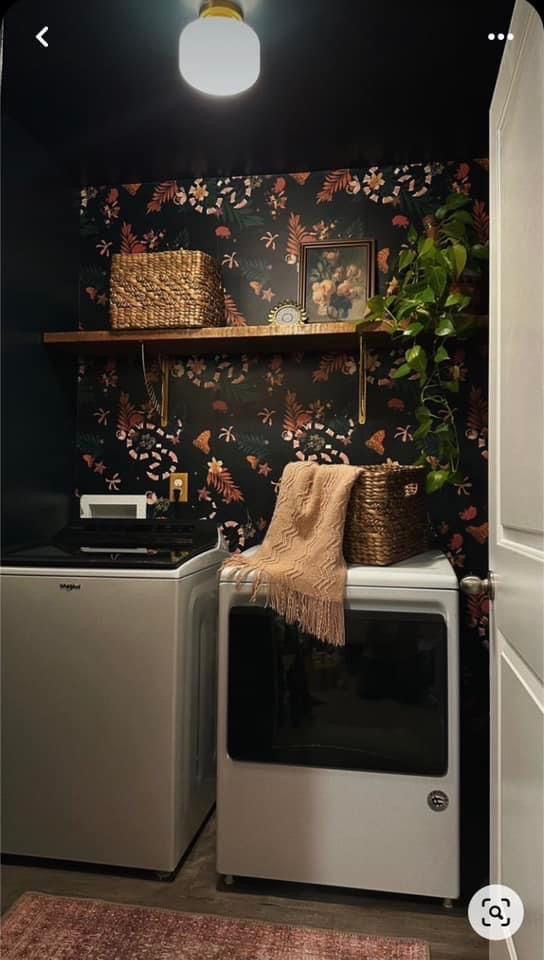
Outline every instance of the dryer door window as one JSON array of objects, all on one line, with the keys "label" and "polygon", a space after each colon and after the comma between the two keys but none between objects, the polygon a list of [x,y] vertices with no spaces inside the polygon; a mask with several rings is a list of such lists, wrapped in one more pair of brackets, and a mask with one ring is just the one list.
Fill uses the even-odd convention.
[{"label": "dryer door window", "polygon": [[258,607],[237,606],[230,612],[228,700],[228,751],[231,758],[239,761],[439,776],[447,773],[447,633],[443,617],[424,613],[346,611],[346,647],[330,648],[286,623],[271,610]]}]

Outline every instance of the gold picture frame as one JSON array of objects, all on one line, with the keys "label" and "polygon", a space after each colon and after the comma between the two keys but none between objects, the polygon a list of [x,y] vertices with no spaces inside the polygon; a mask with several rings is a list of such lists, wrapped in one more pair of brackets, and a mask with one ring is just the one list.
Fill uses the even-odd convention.
[{"label": "gold picture frame", "polygon": [[370,238],[318,241],[306,241],[301,244],[299,271],[299,301],[307,314],[309,323],[324,322],[356,322],[364,317],[367,302],[375,293],[375,240]]}]

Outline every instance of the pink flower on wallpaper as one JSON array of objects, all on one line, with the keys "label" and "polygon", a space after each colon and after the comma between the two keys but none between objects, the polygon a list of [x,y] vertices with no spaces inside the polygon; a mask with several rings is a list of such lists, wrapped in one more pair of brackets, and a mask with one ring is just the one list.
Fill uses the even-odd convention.
[{"label": "pink flower on wallpaper", "polygon": [[389,269],[389,265],[390,247],[384,247],[378,251],[377,255],[377,259],[378,269],[383,273],[387,273]]},{"label": "pink flower on wallpaper", "polygon": [[466,559],[465,555],[462,551],[464,543],[464,537],[460,534],[456,533],[451,537],[447,554],[448,557],[453,566],[459,568],[463,568]]},{"label": "pink flower on wallpaper", "polygon": [[118,491],[120,487],[122,481],[120,475],[116,473],[110,478],[106,478],[106,483],[110,491]]},{"label": "pink flower on wallpaper", "polygon": [[216,236],[222,239],[227,239],[231,237],[231,231],[229,227],[224,225],[216,227],[215,232]]},{"label": "pink flower on wallpaper", "polygon": [[388,399],[387,404],[388,408],[399,412],[403,412],[405,408],[405,404],[403,400],[399,398],[393,398],[389,400]]},{"label": "pink flower on wallpaper", "polygon": [[452,536],[449,547],[453,551],[459,550],[463,545],[464,540],[462,535],[457,533]]},{"label": "pink flower on wallpaper", "polygon": [[104,410],[103,408],[99,408],[93,415],[97,420],[100,425],[108,426],[108,418],[111,412],[110,410]]},{"label": "pink flower on wallpaper", "polygon": [[403,215],[399,214],[392,217],[392,225],[401,228],[406,228],[410,225],[410,221],[408,217]]},{"label": "pink flower on wallpaper", "polygon": [[470,166],[465,162],[460,164],[455,174],[455,179],[459,181],[460,180],[464,180],[469,174],[470,170]]},{"label": "pink flower on wallpaper", "polygon": [[467,509],[459,513],[459,518],[465,521],[470,521],[477,517],[478,512],[477,508],[474,506],[469,506]]}]

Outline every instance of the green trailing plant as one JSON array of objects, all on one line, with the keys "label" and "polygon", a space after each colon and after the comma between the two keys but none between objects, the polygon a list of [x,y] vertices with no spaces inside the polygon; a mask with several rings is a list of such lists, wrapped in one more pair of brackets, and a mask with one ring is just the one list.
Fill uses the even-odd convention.
[{"label": "green trailing plant", "polygon": [[411,226],[394,268],[393,276],[384,295],[370,298],[366,317],[356,325],[361,333],[371,322],[379,322],[390,327],[392,337],[404,346],[404,360],[392,374],[393,380],[407,378],[414,382],[419,392],[419,401],[415,413],[418,423],[414,438],[419,450],[418,463],[428,466],[426,485],[427,493],[433,493],[448,483],[460,482],[459,466],[460,452],[453,406],[454,397],[459,391],[459,378],[450,354],[450,345],[454,339],[467,337],[478,328],[478,316],[469,311],[474,296],[474,279],[479,280],[488,258],[488,245],[479,243],[473,216],[468,207],[472,200],[462,194],[452,193],[434,215],[424,218],[422,233]]}]

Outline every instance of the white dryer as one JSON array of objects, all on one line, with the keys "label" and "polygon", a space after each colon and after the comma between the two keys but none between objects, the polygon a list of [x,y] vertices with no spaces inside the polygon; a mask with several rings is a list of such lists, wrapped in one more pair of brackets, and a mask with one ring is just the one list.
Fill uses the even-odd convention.
[{"label": "white dryer", "polygon": [[3,853],[146,869],[164,873],[173,871],[215,802],[216,643],[218,568],[227,554],[214,529],[168,522],[86,520],[69,527],[51,544],[39,544],[5,555],[1,574],[2,610],[2,845]]},{"label": "white dryer", "polygon": [[288,625],[260,600],[251,604],[252,576],[237,586],[233,567],[223,570],[219,590],[218,815],[217,870],[226,877],[245,876],[420,895],[450,899],[459,896],[459,695],[457,578],[447,559],[439,552],[429,552],[388,568],[351,566],[348,570],[345,608],[346,646],[332,649]]}]

